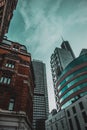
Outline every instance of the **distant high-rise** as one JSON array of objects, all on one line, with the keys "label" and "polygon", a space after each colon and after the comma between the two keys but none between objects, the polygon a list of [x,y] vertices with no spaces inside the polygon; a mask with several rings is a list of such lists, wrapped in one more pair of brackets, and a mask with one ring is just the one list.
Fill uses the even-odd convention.
[{"label": "distant high-rise", "polygon": [[56,102],[57,104],[58,100],[57,98],[59,97],[56,96],[57,92],[57,90],[55,86],[56,86],[57,81],[60,76],[62,72],[68,64],[72,61],[73,61],[73,60],[75,57],[73,52],[68,41],[63,41],[61,47],[62,48],[59,48],[55,47],[57,48],[53,51],[55,52],[51,55],[51,62],[50,60],[51,68],[53,81],[54,87],[55,96]]},{"label": "distant high-rise", "polygon": [[0,44],[0,130],[8,130],[6,129],[13,130],[31,130],[32,128],[33,107],[33,98],[34,82],[33,71],[31,59],[31,54],[27,52],[27,50],[25,46],[15,42],[4,39]]},{"label": "distant high-rise", "polygon": [[0,0],[0,42],[3,38],[4,34],[8,32],[9,25],[13,15],[13,11],[16,7],[18,0]]},{"label": "distant high-rise", "polygon": [[48,115],[48,110],[49,112],[48,105],[48,101],[47,86],[46,71],[45,64],[40,61],[35,60],[32,62],[33,66],[34,73],[35,79],[35,87],[34,91],[33,106],[33,129],[36,130],[45,130],[45,120],[47,119]]}]

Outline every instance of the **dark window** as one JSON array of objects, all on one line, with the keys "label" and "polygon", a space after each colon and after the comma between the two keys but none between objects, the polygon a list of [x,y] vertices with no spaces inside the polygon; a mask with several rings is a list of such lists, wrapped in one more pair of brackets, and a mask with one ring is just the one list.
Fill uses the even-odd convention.
[{"label": "dark window", "polygon": [[14,68],[15,66],[15,62],[10,60],[8,60],[5,66],[10,68]]},{"label": "dark window", "polygon": [[19,51],[17,50],[19,50],[19,46],[17,45],[13,45],[13,50]]},{"label": "dark window", "polygon": [[53,130],[53,127],[51,123],[51,130]]},{"label": "dark window", "polygon": [[14,104],[15,102],[14,98],[11,98],[9,102],[8,110],[12,110],[10,111],[14,110]]},{"label": "dark window", "polygon": [[70,113],[68,109],[67,112],[68,117],[70,117]]},{"label": "dark window", "polygon": [[81,101],[79,104],[81,110],[85,109],[84,108],[83,103]]},{"label": "dark window", "polygon": [[85,127],[85,130],[87,130],[87,127]]},{"label": "dark window", "polygon": [[62,119],[61,121],[61,125],[64,130],[64,124]]},{"label": "dark window", "polygon": [[7,84],[9,85],[11,81],[11,77],[6,76],[2,76],[0,79],[0,83]]},{"label": "dark window", "polygon": [[58,124],[56,122],[55,127],[56,125],[56,130],[58,130]]},{"label": "dark window", "polygon": [[73,105],[72,109],[74,114],[76,113],[76,109]]},{"label": "dark window", "polygon": [[73,127],[72,121],[73,120],[69,119],[70,130],[74,130]]},{"label": "dark window", "polygon": [[81,113],[83,114],[82,115],[85,123],[87,123],[87,116],[85,111]]},{"label": "dark window", "polygon": [[81,130],[80,124],[78,119],[76,115],[74,118],[75,118],[76,124],[78,130]]}]

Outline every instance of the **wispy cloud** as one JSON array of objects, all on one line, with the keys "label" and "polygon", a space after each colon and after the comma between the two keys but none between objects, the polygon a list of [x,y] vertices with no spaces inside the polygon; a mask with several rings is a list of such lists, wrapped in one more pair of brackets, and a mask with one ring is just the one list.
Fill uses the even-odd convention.
[{"label": "wispy cloud", "polygon": [[87,24],[87,12],[86,14],[87,10],[87,0],[83,0],[85,1],[80,1],[78,5],[77,4],[77,8],[71,13],[73,14],[69,14],[69,15],[66,22],[67,25],[82,24]]},{"label": "wispy cloud", "polygon": [[[59,9],[62,2],[62,0],[54,0],[56,1],[50,0],[41,1],[43,0],[37,0],[37,2],[32,0],[32,1],[29,2],[31,3],[27,3],[27,1],[23,1],[23,3],[22,3],[20,8],[20,12],[24,20],[25,26],[24,34],[27,35],[26,40],[27,46],[29,42],[29,40],[32,45],[33,43],[33,48],[31,48],[35,51],[33,51],[35,55],[40,53],[45,54],[43,53],[47,53],[48,49],[48,48],[52,48],[53,44],[57,42],[59,38],[63,31],[63,24],[62,20],[63,21],[61,17],[60,16],[58,17],[55,16],[55,12]],[[37,50],[35,47],[37,44]],[[26,5],[29,4],[29,7]],[[40,49],[43,48],[42,50]],[[29,37],[28,35],[29,33]]]}]

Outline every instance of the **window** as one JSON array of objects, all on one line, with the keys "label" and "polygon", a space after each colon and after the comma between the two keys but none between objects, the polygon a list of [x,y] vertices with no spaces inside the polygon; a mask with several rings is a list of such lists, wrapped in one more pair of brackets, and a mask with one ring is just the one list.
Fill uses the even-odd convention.
[{"label": "window", "polygon": [[72,121],[73,120],[69,119],[70,130],[74,130],[73,127]]},{"label": "window", "polygon": [[67,112],[68,117],[70,117],[70,113],[68,109]]},{"label": "window", "polygon": [[12,111],[13,109],[14,111],[14,105],[15,101],[14,98],[11,98],[9,102],[8,110]]},{"label": "window", "polygon": [[83,103],[81,101],[79,104],[81,110],[85,109],[84,108]]},{"label": "window", "polygon": [[15,62],[10,60],[8,60],[5,66],[10,68],[14,68],[15,66]]},{"label": "window", "polygon": [[74,114],[76,113],[76,109],[73,105],[72,109]]},{"label": "window", "polygon": [[85,111],[81,113],[83,114],[82,115],[85,123],[87,123],[87,116]]},{"label": "window", "polygon": [[53,127],[51,123],[51,130],[53,130]]},{"label": "window", "polygon": [[19,51],[17,50],[19,50],[19,46],[17,45],[13,45],[13,50]]},{"label": "window", "polygon": [[80,124],[78,119],[76,115],[74,118],[75,118],[76,124],[78,130],[81,130]]},{"label": "window", "polygon": [[64,130],[64,124],[62,119],[61,121],[61,125]]},{"label": "window", "polygon": [[0,79],[0,83],[7,84],[9,85],[11,81],[11,77],[2,76]]},{"label": "window", "polygon": [[56,130],[58,130],[58,124],[56,122],[55,127],[56,125]]}]

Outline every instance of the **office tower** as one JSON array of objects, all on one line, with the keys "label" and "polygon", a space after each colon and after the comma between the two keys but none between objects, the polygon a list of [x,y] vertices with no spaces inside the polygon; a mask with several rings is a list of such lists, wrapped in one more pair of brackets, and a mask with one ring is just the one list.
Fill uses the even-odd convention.
[{"label": "office tower", "polygon": [[87,54],[83,55],[82,55],[77,58],[74,60],[63,70],[61,75],[57,82],[56,86],[54,87],[57,89],[56,93],[58,100],[58,102],[56,102],[58,106],[62,109],[66,108],[68,106],[76,101],[85,95],[87,95]]},{"label": "office tower", "polygon": [[0,129],[3,130],[1,129],[17,130],[30,130],[32,129],[32,125],[33,107],[33,99],[34,81],[33,70],[31,61],[31,57],[30,53],[28,53],[26,48],[25,46],[15,42],[4,39],[0,45]]},{"label": "office tower", "polygon": [[[57,81],[62,73],[62,72],[70,62],[74,59],[74,55],[72,50],[68,42],[69,41],[63,41],[61,47],[63,48],[58,48],[56,47],[53,54],[51,56],[51,61],[50,62],[51,66],[52,76],[53,80],[54,88],[55,95],[56,103],[58,102],[57,92],[56,85]],[[58,108],[58,105],[57,106]]]},{"label": "office tower", "polygon": [[35,81],[34,95],[33,102],[33,129],[36,130],[45,130],[45,120],[47,119],[48,113],[48,101],[47,86],[46,71],[45,64],[43,62],[36,60],[35,60],[32,62],[33,66]]},{"label": "office tower", "polygon": [[64,70],[66,66],[75,58],[72,50],[68,42],[69,41],[63,41],[61,45],[62,48],[60,48],[56,47],[53,54],[51,56],[51,62],[50,60],[52,74],[54,86],[55,86],[57,80],[61,74],[63,70],[63,68]]},{"label": "office tower", "polygon": [[63,41],[61,45],[61,48],[66,50],[70,51],[71,54],[74,59],[75,57],[75,55],[68,41]]},{"label": "office tower", "polygon": [[0,0],[0,41],[2,41],[4,34],[8,32],[9,25],[13,15],[13,11],[16,7],[17,3],[18,0]]}]

